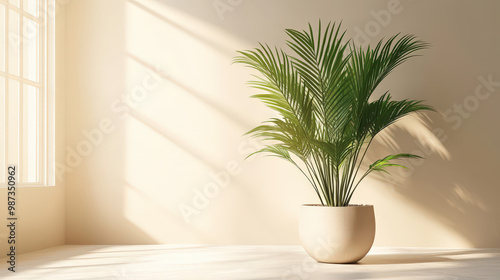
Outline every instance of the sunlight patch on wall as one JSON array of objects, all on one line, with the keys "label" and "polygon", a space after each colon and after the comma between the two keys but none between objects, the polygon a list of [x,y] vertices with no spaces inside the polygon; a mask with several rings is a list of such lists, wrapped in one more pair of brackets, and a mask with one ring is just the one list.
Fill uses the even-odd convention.
[{"label": "sunlight patch on wall", "polygon": [[203,243],[203,239],[196,232],[189,228],[170,211],[164,207],[159,203],[160,199],[148,196],[141,191],[131,185],[125,185],[124,200],[124,214],[126,218],[157,242],[160,243],[182,243],[179,239],[180,235],[187,243]]}]

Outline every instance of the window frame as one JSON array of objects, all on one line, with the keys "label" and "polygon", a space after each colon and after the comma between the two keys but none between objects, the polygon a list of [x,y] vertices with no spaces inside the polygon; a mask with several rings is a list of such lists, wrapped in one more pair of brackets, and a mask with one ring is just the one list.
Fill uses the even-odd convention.
[{"label": "window frame", "polygon": [[[55,55],[55,20],[56,10],[55,0],[37,0],[38,17],[31,14],[24,9],[24,0],[19,0],[19,7],[6,0],[0,0],[5,8],[5,44],[5,72],[0,71],[0,76],[4,77],[5,83],[5,108],[4,112],[5,120],[4,157],[0,159],[4,161],[5,170],[0,171],[6,175],[8,165],[14,163],[18,168],[16,185],[25,187],[55,186],[55,124],[54,119],[55,111],[55,81],[54,77]],[[24,93],[24,85],[32,86],[38,90],[37,141],[37,182],[24,181],[23,173],[27,171],[27,166],[24,160],[22,150],[29,148],[24,145],[23,130],[23,119]],[[38,63],[37,68],[38,82],[34,82],[25,76],[24,65],[24,46],[25,18],[38,23],[38,39],[36,52]],[[9,159],[9,139],[9,84],[10,79],[19,82],[18,95],[18,107],[15,111],[18,115],[17,159]],[[9,71],[9,44],[11,44],[9,37],[9,19],[11,10],[19,14],[19,50],[18,65],[19,77]],[[0,186],[6,186],[7,182],[0,182]],[[6,181],[7,176],[2,176]]]}]

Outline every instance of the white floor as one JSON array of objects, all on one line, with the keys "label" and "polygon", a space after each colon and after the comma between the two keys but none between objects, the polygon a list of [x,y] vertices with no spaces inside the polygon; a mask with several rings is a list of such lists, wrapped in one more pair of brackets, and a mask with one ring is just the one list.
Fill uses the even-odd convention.
[{"label": "white floor", "polygon": [[103,246],[89,245],[81,246],[65,245],[20,255],[18,259],[17,273],[7,271],[6,259],[2,259],[0,266],[0,279],[142,279],[209,279],[226,280],[288,279],[292,280],[313,279],[387,279],[391,280],[410,279],[500,279],[500,249],[483,249],[479,250],[461,249],[385,248],[374,248],[359,264],[343,265],[322,264],[314,261],[298,246],[230,246],[156,245]]}]

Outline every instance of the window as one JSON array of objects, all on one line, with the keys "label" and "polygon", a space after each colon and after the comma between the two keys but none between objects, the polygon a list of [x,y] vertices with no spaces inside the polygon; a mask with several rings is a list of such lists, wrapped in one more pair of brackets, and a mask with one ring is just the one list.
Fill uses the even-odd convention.
[{"label": "window", "polygon": [[47,67],[54,64],[46,63],[49,52],[47,36],[51,28],[50,17],[45,0],[0,0],[0,184],[5,187],[7,166],[13,164],[17,166],[17,186],[41,186],[53,184],[53,168],[49,168],[49,160],[53,159],[53,138],[52,115],[49,111],[53,109],[51,93],[53,89],[47,78],[50,72]]}]

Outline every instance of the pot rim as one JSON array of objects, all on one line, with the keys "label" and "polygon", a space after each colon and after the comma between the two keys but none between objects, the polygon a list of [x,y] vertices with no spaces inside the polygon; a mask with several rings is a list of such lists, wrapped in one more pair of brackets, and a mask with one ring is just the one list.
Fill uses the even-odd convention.
[{"label": "pot rim", "polygon": [[305,207],[316,207],[333,208],[348,208],[365,207],[373,207],[373,205],[365,204],[350,204],[347,206],[330,206],[318,204],[303,204],[300,206]]}]

